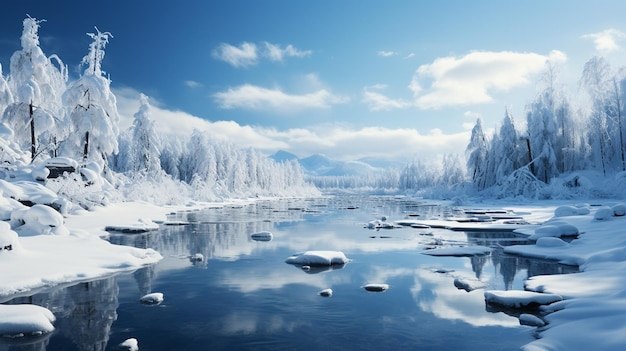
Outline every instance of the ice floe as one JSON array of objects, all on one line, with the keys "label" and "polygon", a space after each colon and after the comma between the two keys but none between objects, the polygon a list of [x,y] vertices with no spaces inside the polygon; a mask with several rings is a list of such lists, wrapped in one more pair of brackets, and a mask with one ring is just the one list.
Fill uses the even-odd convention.
[{"label": "ice floe", "polygon": [[541,305],[547,305],[564,299],[560,295],[545,293],[541,293],[529,291],[522,291],[510,290],[506,291],[498,290],[492,290],[490,291],[485,291],[484,294],[486,303],[496,305],[515,308],[534,307]]},{"label": "ice floe", "polygon": [[425,250],[420,252],[427,255],[436,256],[452,256],[461,257],[483,255],[489,255],[493,249],[485,246],[475,245],[471,246],[457,246],[443,247]]},{"label": "ice floe", "polygon": [[14,337],[35,335],[52,332],[54,329],[53,323],[56,319],[52,312],[46,308],[41,306],[26,304],[21,304],[17,305],[0,305],[0,336],[5,336]]},{"label": "ice floe", "polygon": [[119,348],[122,350],[127,351],[138,351],[139,349],[138,344],[138,340],[135,338],[129,338],[119,344]]},{"label": "ice floe", "polygon": [[152,305],[156,305],[162,303],[164,299],[164,297],[163,293],[157,292],[153,293],[147,294],[140,298],[140,302],[143,304]]},{"label": "ice floe", "polygon": [[105,231],[110,232],[117,232],[131,234],[143,233],[153,231],[159,230],[159,225],[150,219],[148,218],[139,218],[136,223],[125,225],[108,225],[105,227]]},{"label": "ice floe", "polygon": [[456,277],[454,280],[454,286],[460,289],[464,290],[468,292],[479,289],[485,288],[486,284],[481,281],[477,279],[472,279],[461,277]]}]

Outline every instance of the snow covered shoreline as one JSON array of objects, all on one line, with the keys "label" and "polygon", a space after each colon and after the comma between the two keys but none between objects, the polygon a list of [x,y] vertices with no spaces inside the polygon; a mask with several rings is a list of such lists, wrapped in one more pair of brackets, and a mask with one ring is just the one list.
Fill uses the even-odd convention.
[{"label": "snow covered shoreline", "polygon": [[[549,350],[578,349],[582,345],[598,350],[612,350],[626,345],[626,340],[622,336],[626,326],[621,320],[626,308],[622,306],[626,298],[626,283],[621,279],[626,271],[626,237],[621,236],[621,228],[626,222],[626,216],[597,217],[597,212],[607,208],[596,204],[616,205],[617,201],[593,200],[593,206],[586,204],[576,206],[588,209],[588,213],[556,217],[563,205],[572,205],[571,201],[541,201],[514,203],[497,202],[475,204],[481,207],[510,209],[535,225],[519,232],[530,236],[543,227],[566,223],[578,229],[578,237],[570,242],[562,241],[562,245],[543,245],[539,239],[536,244],[506,247],[506,252],[518,255],[544,258],[580,266],[581,274],[536,276],[525,282],[526,290],[562,296],[564,300],[540,307],[540,314],[547,325],[536,328],[539,339],[523,346],[523,350]],[[0,283],[0,302],[21,295],[29,295],[51,286],[69,284],[133,270],[145,265],[158,262],[162,257],[155,251],[112,245],[100,238],[108,234],[104,229],[107,225],[130,226],[150,220],[157,222],[165,221],[167,212],[197,210],[206,207],[250,203],[257,199],[215,203],[193,203],[186,206],[158,206],[143,202],[123,202],[67,215],[63,221],[70,235],[36,235],[19,237],[23,252],[12,257],[13,251],[0,255],[0,264],[13,268]],[[602,333],[609,333],[612,337],[607,339]],[[555,237],[549,237],[554,240],[562,240]]]}]

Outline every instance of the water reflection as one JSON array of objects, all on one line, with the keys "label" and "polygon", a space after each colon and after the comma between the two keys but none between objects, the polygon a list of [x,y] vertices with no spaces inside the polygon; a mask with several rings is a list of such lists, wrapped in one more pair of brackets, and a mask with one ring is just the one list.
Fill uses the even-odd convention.
[{"label": "water reflection", "polygon": [[[460,347],[446,335],[452,329],[475,341],[496,338],[492,335],[471,335],[454,323],[461,321],[472,327],[520,328],[515,315],[507,311],[486,310],[482,289],[467,292],[454,286],[455,278],[480,280],[489,289],[522,289],[524,280],[534,275],[570,273],[576,269],[550,262],[505,255],[500,247],[524,241],[511,233],[453,232],[441,229],[420,229],[405,227],[376,232],[363,227],[369,221],[386,215],[390,221],[408,216],[432,218],[458,214],[458,210],[401,198],[387,197],[340,197],[314,200],[264,201],[244,206],[229,206],[172,214],[169,220],[189,222],[183,226],[162,226],[159,231],[140,234],[112,234],[109,240],[115,244],[157,249],[165,258],[162,262],[119,277],[112,277],[14,300],[10,303],[33,303],[50,308],[58,318],[54,335],[23,345],[0,345],[0,350],[32,350],[59,349],[104,350],[137,333],[145,337],[139,341],[146,349],[181,348],[180,342],[188,348],[243,348],[258,349],[293,348],[305,341],[308,349],[350,345],[362,349],[379,349],[383,344],[392,348],[405,348],[428,342],[436,349]],[[353,261],[343,266],[303,268],[283,263],[287,255],[306,250],[341,250]],[[467,257],[431,257],[419,253],[430,245],[469,245],[491,246],[494,250],[491,255]],[[166,292],[165,305],[147,312],[136,302],[139,297],[154,291]],[[383,294],[369,294],[359,287],[369,283],[386,283],[391,287]],[[264,231],[273,233],[273,241],[255,241],[249,235]],[[321,299],[316,292],[330,287],[335,292],[331,298]],[[527,337],[522,335],[507,341],[512,344]],[[154,326],[166,326],[168,339],[163,330]],[[201,253],[202,261],[192,258]]]}]

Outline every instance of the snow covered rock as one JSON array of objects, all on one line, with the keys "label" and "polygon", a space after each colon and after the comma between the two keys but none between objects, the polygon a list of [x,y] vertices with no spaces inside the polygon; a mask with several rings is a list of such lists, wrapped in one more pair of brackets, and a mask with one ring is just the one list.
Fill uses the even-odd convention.
[{"label": "snow covered rock", "polygon": [[611,207],[605,206],[599,206],[594,215],[594,219],[599,221],[603,221],[611,219],[614,215],[613,209]]},{"label": "snow covered rock", "polygon": [[64,220],[62,215],[51,207],[44,205],[35,205],[31,207],[18,210],[13,212],[10,220],[11,224],[20,235],[28,236],[44,234],[57,235],[69,235],[69,231],[64,225]]},{"label": "snow covered rock", "polygon": [[122,350],[129,351],[138,351],[139,349],[138,344],[138,340],[135,338],[131,338],[127,339],[123,342],[119,344],[119,348]]},{"label": "snow covered rock", "polygon": [[547,305],[558,301],[562,301],[563,299],[560,295],[534,292],[528,291],[522,291],[510,290],[508,291],[496,290],[486,291],[484,293],[485,300],[487,304],[491,304],[515,308],[532,307],[536,307],[539,305]]},{"label": "snow covered rock", "polygon": [[19,241],[18,235],[15,231],[11,230],[10,225],[6,222],[1,221],[0,224],[0,254],[5,252],[14,251],[19,251],[21,248]]},{"label": "snow covered rock", "polygon": [[486,285],[482,282],[480,280],[474,279],[469,279],[461,277],[458,277],[454,279],[454,286],[458,289],[462,289],[468,292],[478,289],[484,288]]},{"label": "snow covered rock", "polygon": [[326,289],[324,289],[318,292],[319,295],[325,297],[331,297],[333,293],[332,289],[328,288]]},{"label": "snow covered rock", "polygon": [[262,232],[257,232],[250,235],[251,238],[256,241],[270,241],[273,239],[273,235],[271,232],[265,231],[260,231]]},{"label": "snow covered rock", "polygon": [[54,331],[53,323],[56,319],[52,312],[46,308],[40,306],[27,304],[13,305],[0,305],[0,336],[12,336],[37,335]]},{"label": "snow covered rock", "polygon": [[546,324],[542,319],[534,315],[530,314],[521,314],[519,317],[520,324],[523,325],[539,327],[545,326]]},{"label": "snow covered rock", "polygon": [[31,174],[33,180],[38,181],[45,181],[48,177],[50,173],[49,169],[42,165],[41,166],[33,168]]},{"label": "snow covered rock", "polygon": [[389,285],[388,284],[378,283],[371,283],[363,286],[363,287],[366,291],[375,292],[381,292],[385,291],[389,289]]},{"label": "snow covered rock", "polygon": [[200,253],[196,253],[189,258],[192,263],[196,263],[203,262],[204,260],[204,256]]},{"label": "snow covered rock", "polygon": [[555,209],[555,217],[577,216],[582,215],[586,215],[590,213],[589,209],[583,206],[570,206],[564,205],[566,206],[560,206]]},{"label": "snow covered rock", "polygon": [[285,262],[291,264],[305,265],[312,266],[327,266],[339,264],[345,264],[349,262],[349,260],[343,252],[337,251],[307,251],[302,253],[298,253],[288,257]]},{"label": "snow covered rock", "polygon": [[618,203],[620,204],[613,205],[612,208],[614,216],[626,216],[626,204],[622,203]]},{"label": "snow covered rock", "polygon": [[142,304],[152,305],[156,305],[161,303],[164,299],[163,293],[161,293],[155,292],[157,293],[152,293],[145,295],[139,299]]}]

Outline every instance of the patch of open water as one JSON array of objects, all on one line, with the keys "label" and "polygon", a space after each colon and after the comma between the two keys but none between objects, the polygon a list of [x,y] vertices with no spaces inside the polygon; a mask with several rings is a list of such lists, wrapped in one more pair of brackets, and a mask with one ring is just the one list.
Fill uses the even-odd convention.
[{"label": "patch of open water", "polygon": [[[513,350],[533,340],[533,328],[519,325],[516,311],[495,310],[485,306],[483,288],[468,292],[453,285],[456,278],[478,281],[488,289],[523,289],[523,281],[533,275],[571,273],[578,269],[550,262],[506,255],[498,247],[524,241],[510,232],[455,232],[442,229],[420,229],[408,227],[374,230],[365,228],[366,222],[386,216],[391,221],[409,216],[430,218],[454,214],[454,209],[396,197],[341,197],[307,200],[262,201],[246,206],[227,206],[172,215],[172,219],[189,220],[192,224],[181,226],[162,226],[159,231],[145,234],[111,234],[111,243],[157,249],[165,257],[160,263],[136,271],[15,299],[8,303],[32,303],[50,308],[57,316],[56,331],[42,339],[0,343],[0,350],[113,350],[128,337],[138,338],[140,350],[293,350],[370,350],[393,349],[444,350]],[[352,261],[341,267],[305,270],[283,262],[290,254],[308,250],[342,250]],[[421,254],[424,249],[436,245],[463,245],[468,244],[494,247],[492,255],[467,257],[434,257]],[[139,297],[151,292],[162,292],[166,299],[159,306],[147,306],[139,303]],[[379,293],[365,291],[362,286],[369,283],[389,283],[389,290]],[[271,241],[252,241],[250,233],[269,230],[274,235]],[[321,297],[317,292],[328,287],[334,291],[332,297]],[[204,255],[202,262],[190,258],[197,253]]]}]

